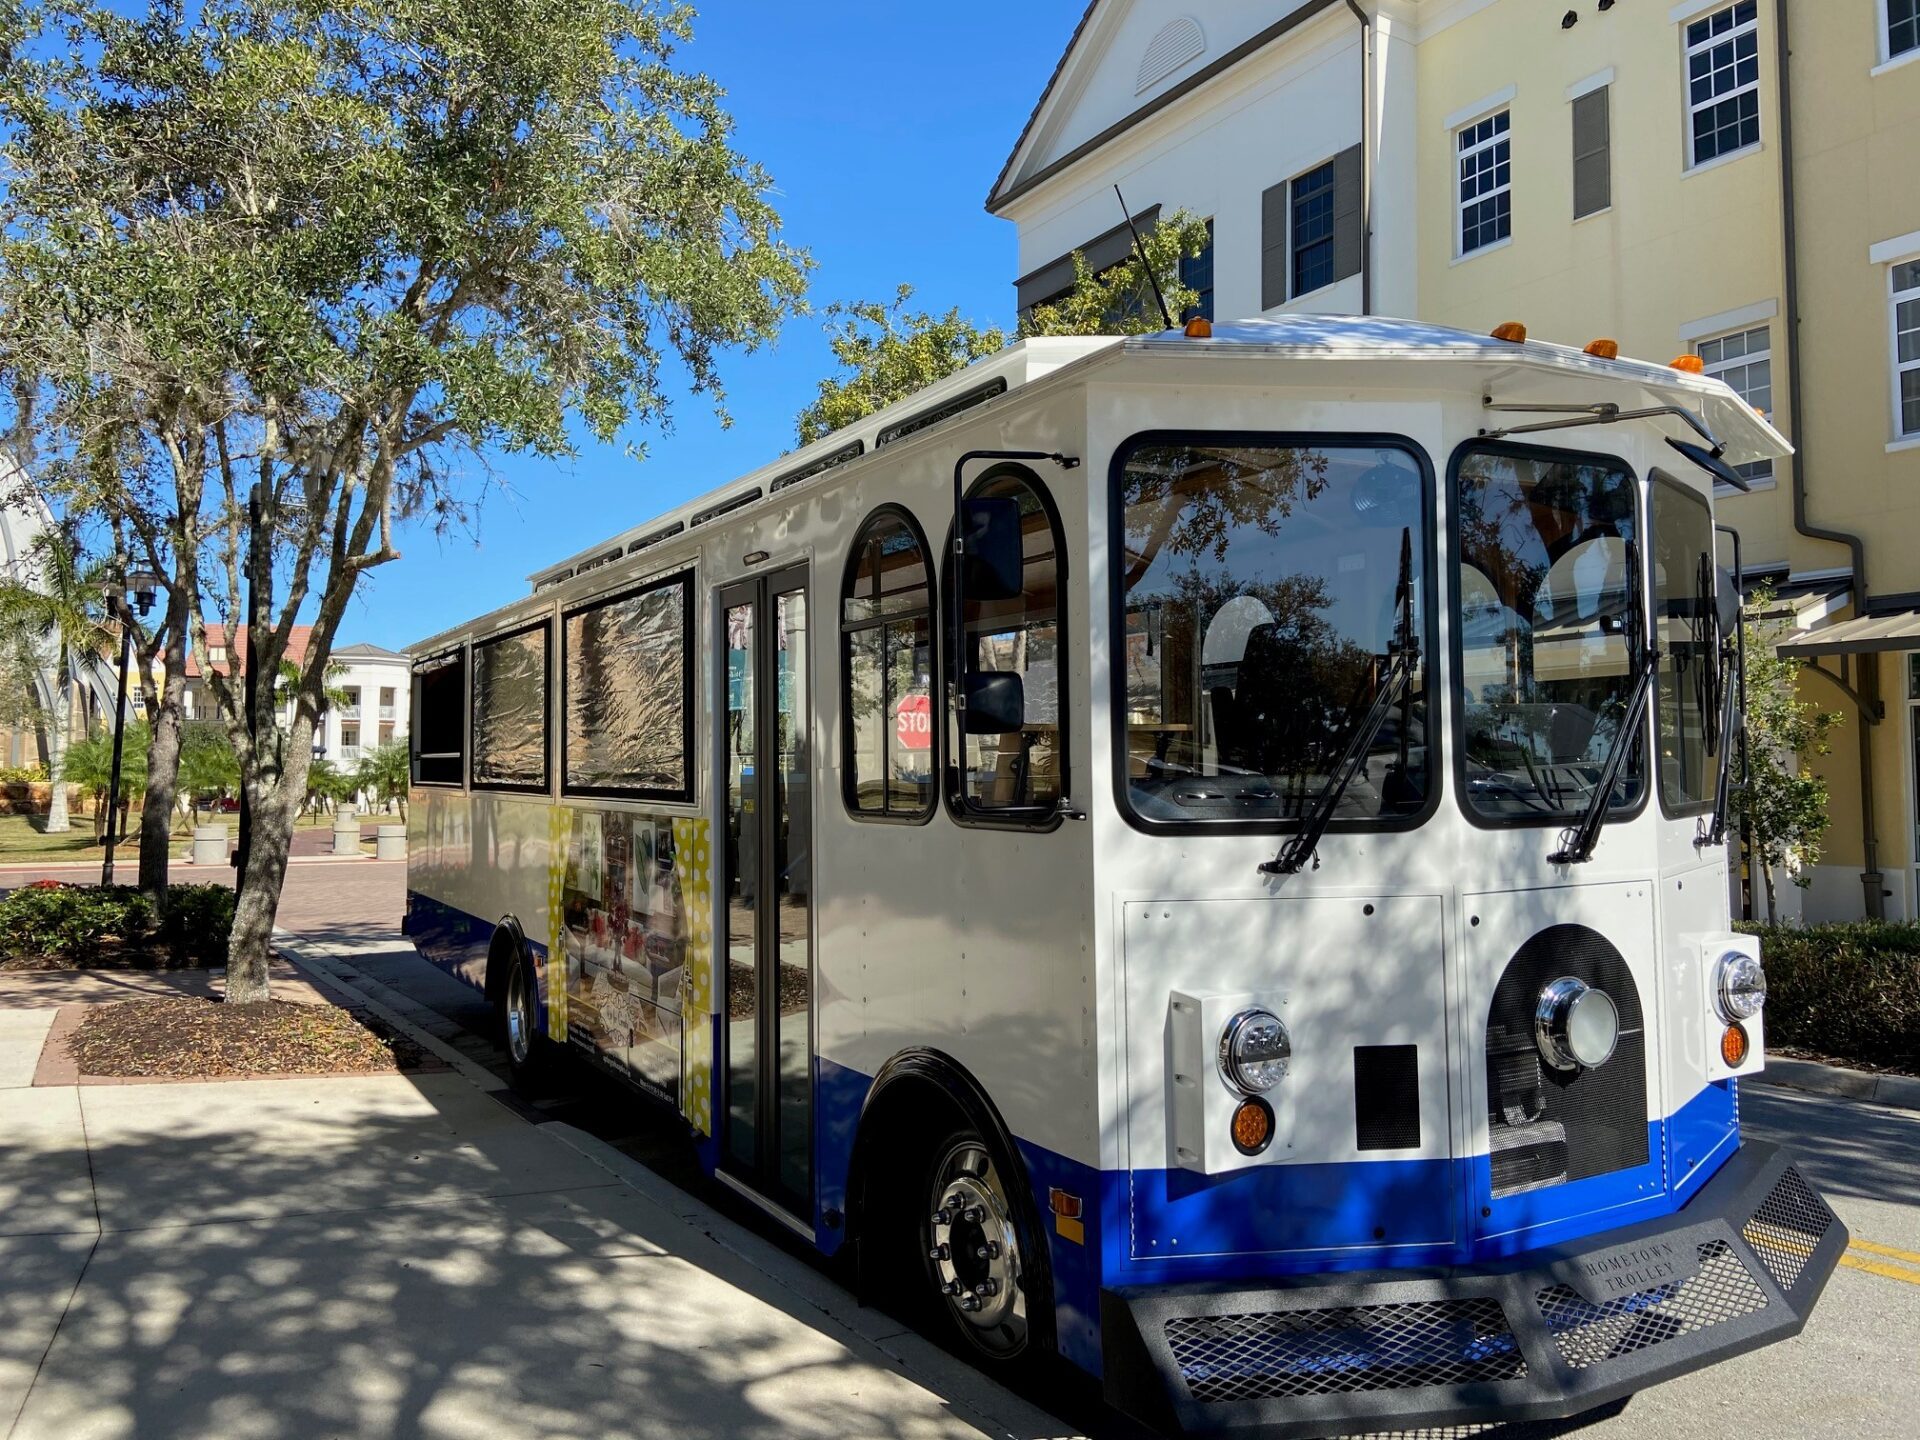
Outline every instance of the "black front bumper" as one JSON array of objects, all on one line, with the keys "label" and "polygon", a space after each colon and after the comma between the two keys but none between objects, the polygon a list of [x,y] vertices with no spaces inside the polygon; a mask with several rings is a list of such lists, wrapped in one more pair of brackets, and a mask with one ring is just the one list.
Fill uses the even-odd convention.
[{"label": "black front bumper", "polygon": [[1106,1399],[1145,1422],[1186,1433],[1256,1433],[1277,1438],[1570,1417],[1730,1356],[1791,1337],[1801,1330],[1848,1241],[1847,1231],[1783,1151],[1750,1142],[1677,1214],[1482,1266],[1303,1277],[1250,1288],[1222,1285],[1102,1290]]}]

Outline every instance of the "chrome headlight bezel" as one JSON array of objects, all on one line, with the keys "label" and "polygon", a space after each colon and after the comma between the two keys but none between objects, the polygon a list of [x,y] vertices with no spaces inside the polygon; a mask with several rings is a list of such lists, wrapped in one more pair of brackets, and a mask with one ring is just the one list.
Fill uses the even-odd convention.
[{"label": "chrome headlight bezel", "polygon": [[[1618,1007],[1609,995],[1574,977],[1562,977],[1543,988],[1535,1010],[1536,1042],[1544,1060],[1557,1071],[1571,1072],[1602,1067],[1612,1058],[1619,1040],[1620,1022]],[[1593,1044],[1595,1037],[1604,1038],[1604,1045]]]},{"label": "chrome headlight bezel", "polygon": [[1221,1034],[1218,1049],[1218,1065],[1223,1079],[1231,1090],[1250,1097],[1265,1094],[1281,1083],[1290,1068],[1291,1037],[1283,1021],[1269,1009],[1256,1006],[1239,1011],[1228,1021]]},{"label": "chrome headlight bezel", "polygon": [[1722,1018],[1731,1023],[1750,1021],[1762,1013],[1767,997],[1767,982],[1763,964],[1757,957],[1733,950],[1723,955],[1719,961],[1715,985],[1715,999]]}]

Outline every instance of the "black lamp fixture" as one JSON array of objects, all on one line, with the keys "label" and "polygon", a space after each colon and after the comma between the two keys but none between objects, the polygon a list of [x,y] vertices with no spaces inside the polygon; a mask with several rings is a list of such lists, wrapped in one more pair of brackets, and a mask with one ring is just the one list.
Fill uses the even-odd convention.
[{"label": "black lamp fixture", "polygon": [[1570,30],[1579,23],[1579,16],[1577,11],[1569,9],[1564,15],[1561,22],[1562,30]]}]

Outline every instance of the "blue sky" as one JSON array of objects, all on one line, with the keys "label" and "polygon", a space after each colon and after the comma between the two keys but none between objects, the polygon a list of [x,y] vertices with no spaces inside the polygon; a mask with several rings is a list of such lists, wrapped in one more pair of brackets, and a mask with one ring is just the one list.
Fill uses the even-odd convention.
[{"label": "blue sky", "polygon": [[[683,61],[717,78],[729,91],[738,148],[771,172],[788,242],[809,250],[817,262],[809,298],[817,310],[836,300],[888,298],[902,281],[914,285],[916,308],[960,307],[971,319],[1006,324],[1013,319],[1014,227],[984,213],[984,198],[1081,13],[1084,0],[991,0],[975,5],[926,5],[907,0],[818,0],[810,5],[768,0],[707,0]],[[497,457],[494,476],[469,475],[470,491],[488,487],[476,537],[402,533],[403,558],[362,580],[339,641],[401,646],[523,595],[528,572],[763,464],[793,446],[794,418],[833,366],[818,315],[792,321],[776,347],[724,363],[733,427],[723,431],[703,400],[677,396],[673,433],[635,431],[649,455],[637,466],[618,448],[586,444],[571,463]]]}]

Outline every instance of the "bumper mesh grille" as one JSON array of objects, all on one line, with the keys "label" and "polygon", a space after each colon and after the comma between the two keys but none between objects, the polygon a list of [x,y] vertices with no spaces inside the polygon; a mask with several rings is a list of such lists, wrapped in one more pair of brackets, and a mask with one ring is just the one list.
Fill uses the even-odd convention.
[{"label": "bumper mesh grille", "polygon": [[1543,1319],[1563,1360],[1573,1369],[1585,1369],[1763,1309],[1768,1304],[1766,1295],[1729,1244],[1715,1239],[1699,1246],[1700,1272],[1685,1280],[1597,1303],[1586,1300],[1570,1287],[1557,1284],[1538,1291],[1536,1299]]},{"label": "bumper mesh grille", "polygon": [[1783,1292],[1792,1290],[1815,1247],[1835,1221],[1833,1213],[1810,1188],[1794,1166],[1788,1166],[1766,1199],[1742,1228],[1742,1237]]},{"label": "bumper mesh grille", "polygon": [[1166,1340],[1193,1400],[1202,1403],[1294,1398],[1329,1394],[1499,1382],[1525,1376],[1526,1366],[1499,1302],[1490,1297],[1316,1310],[1174,1318],[1165,1324]]}]

